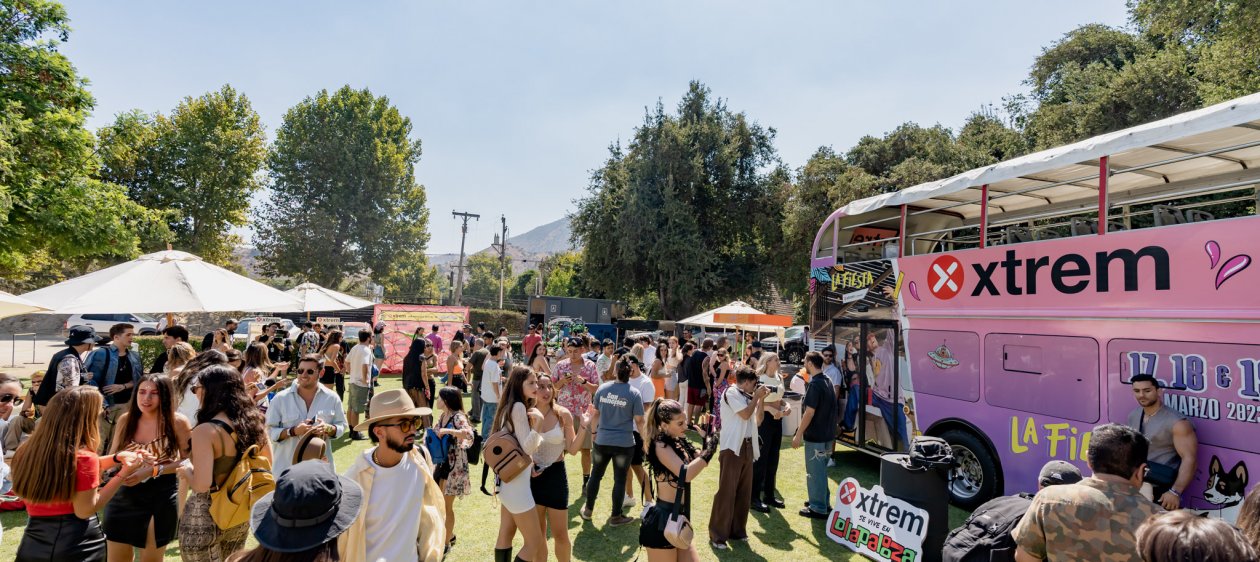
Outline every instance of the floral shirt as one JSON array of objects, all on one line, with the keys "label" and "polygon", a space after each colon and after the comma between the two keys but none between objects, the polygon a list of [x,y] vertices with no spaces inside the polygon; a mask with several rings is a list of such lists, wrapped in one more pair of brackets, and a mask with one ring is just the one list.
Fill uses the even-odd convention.
[{"label": "floral shirt", "polygon": [[[579,418],[587,409],[591,402],[591,395],[578,380],[584,380],[589,383],[598,385],[600,381],[594,362],[583,359],[583,365],[580,372],[570,381],[558,388],[556,398],[557,403],[569,410],[573,415],[575,419]],[[571,360],[567,357],[557,363],[555,368],[556,378],[562,378],[572,374]]]}]

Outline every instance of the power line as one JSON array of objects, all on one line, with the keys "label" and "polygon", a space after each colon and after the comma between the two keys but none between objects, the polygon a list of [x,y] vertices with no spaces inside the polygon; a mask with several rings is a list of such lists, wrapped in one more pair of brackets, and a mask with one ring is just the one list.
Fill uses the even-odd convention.
[{"label": "power line", "polygon": [[453,218],[462,219],[462,224],[461,243],[459,257],[459,261],[457,267],[458,274],[454,290],[454,304],[459,307],[462,297],[462,287],[464,268],[466,235],[468,231],[468,222],[470,218],[474,219],[479,221],[479,215],[465,212],[452,211]]}]

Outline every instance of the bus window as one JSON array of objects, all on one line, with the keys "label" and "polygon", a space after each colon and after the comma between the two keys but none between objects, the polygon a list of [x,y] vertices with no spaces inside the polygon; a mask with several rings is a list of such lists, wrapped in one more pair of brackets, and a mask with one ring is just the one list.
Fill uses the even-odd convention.
[{"label": "bus window", "polygon": [[814,258],[829,258],[834,257],[834,249],[836,222],[833,221],[826,226],[822,234],[818,244],[818,250]]},{"label": "bus window", "polygon": [[907,330],[905,338],[912,371],[914,375],[914,391],[949,398],[977,402],[980,396],[980,351],[979,336],[973,332],[926,330]]},{"label": "bus window", "polygon": [[1100,405],[1099,401],[1098,344],[1093,338],[1014,334],[988,334],[985,339],[984,362],[984,393],[986,402],[992,405],[1022,411],[1093,423],[1099,420]]}]

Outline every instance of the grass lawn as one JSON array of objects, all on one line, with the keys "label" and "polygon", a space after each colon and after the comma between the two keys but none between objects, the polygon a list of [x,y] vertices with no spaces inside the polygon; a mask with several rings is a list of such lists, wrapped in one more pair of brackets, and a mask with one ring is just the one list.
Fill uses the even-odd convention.
[{"label": "grass lawn", "polygon": [[[866,560],[825,537],[824,521],[806,519],[796,514],[806,497],[803,449],[790,449],[789,439],[784,442],[777,489],[789,508],[766,514],[752,512],[749,521],[749,543],[730,542],[731,550],[720,552],[712,550],[707,541],[707,527],[718,475],[717,463],[704,471],[692,484],[695,495],[692,511],[700,557],[704,560],[763,561]],[[610,511],[611,479],[607,475],[591,522],[584,521],[577,515],[581,506],[578,488],[581,482],[581,464],[575,456],[565,459],[569,475],[571,501],[569,527],[575,560],[608,561],[647,560],[646,554],[638,546],[638,524],[609,529],[604,522]],[[459,540],[448,561],[492,561],[498,525],[498,506],[493,499],[475,491],[470,495],[456,502],[456,533]],[[837,467],[829,471],[832,494],[841,478],[854,476],[868,487],[878,482],[878,459],[843,447],[836,457]],[[27,520],[26,512],[7,512],[0,515],[4,531],[0,546],[0,560],[12,560]],[[343,438],[335,441],[335,459],[339,472],[350,466],[353,457],[368,447],[368,441],[356,442]],[[950,507],[950,528],[959,526],[967,514],[958,508]],[[180,560],[176,541],[168,546],[166,560]],[[398,378],[382,378],[382,388],[396,388],[401,384]],[[475,489],[479,482],[481,465],[473,465]],[[630,510],[636,516],[641,508],[637,506]],[[249,547],[256,545],[251,537]],[[522,544],[518,536],[516,548]]]}]

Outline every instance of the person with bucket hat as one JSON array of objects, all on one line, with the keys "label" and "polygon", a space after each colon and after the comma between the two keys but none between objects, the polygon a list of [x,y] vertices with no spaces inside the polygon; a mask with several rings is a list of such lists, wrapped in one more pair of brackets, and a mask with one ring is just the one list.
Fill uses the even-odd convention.
[{"label": "person with bucket hat", "polygon": [[88,383],[87,377],[89,373],[85,368],[82,359],[83,354],[91,350],[96,341],[95,332],[90,326],[77,325],[70,328],[68,336],[64,343],[68,347],[60,351],[51,358],[47,371],[47,375],[40,385],[33,400],[36,406],[46,406],[51,398],[57,393],[68,388]]},{"label": "person with bucket hat", "polygon": [[284,560],[333,560],[338,546],[337,538],[347,531],[361,514],[364,493],[359,484],[349,478],[336,475],[329,464],[316,461],[304,461],[290,467],[281,473],[274,491],[260,499],[253,507],[250,529],[260,545],[251,551],[239,553],[228,559],[233,562],[250,562]]},{"label": "person with bucket hat", "polygon": [[354,431],[367,431],[374,446],[361,453],[344,475],[362,488],[363,505],[361,514],[339,539],[338,551],[342,560],[387,560],[393,562],[437,561],[442,558],[445,545],[445,503],[442,490],[433,479],[433,464],[424,447],[415,447],[415,431],[421,427],[420,418],[432,414],[430,407],[417,407],[404,390],[393,389],[376,394],[370,401],[367,420],[354,427]]}]

